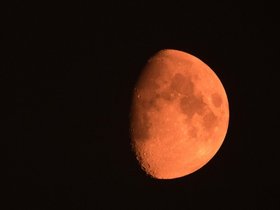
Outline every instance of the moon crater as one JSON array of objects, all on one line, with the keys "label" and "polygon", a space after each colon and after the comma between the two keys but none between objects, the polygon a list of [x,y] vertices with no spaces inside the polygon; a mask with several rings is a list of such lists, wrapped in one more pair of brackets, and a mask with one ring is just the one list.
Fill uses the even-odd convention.
[{"label": "moon crater", "polygon": [[186,95],[190,95],[193,94],[194,88],[194,86],[191,80],[191,78],[187,78],[181,74],[179,73],[178,73],[172,78],[170,87],[171,91],[175,91],[180,94]]},{"label": "moon crater", "polygon": [[222,103],[222,98],[218,93],[214,93],[211,95],[212,103],[213,103],[215,107],[220,107]]},{"label": "moon crater", "polygon": [[186,96],[181,98],[180,101],[180,107],[182,111],[183,114],[185,114],[191,119],[195,113],[202,115],[205,109],[206,105],[203,101],[202,97],[201,96],[199,97],[193,95],[191,96]]}]

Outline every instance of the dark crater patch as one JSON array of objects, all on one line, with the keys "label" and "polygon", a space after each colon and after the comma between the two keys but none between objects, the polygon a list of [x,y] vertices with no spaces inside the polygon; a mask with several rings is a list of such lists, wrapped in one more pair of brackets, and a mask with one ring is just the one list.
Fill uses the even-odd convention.
[{"label": "dark crater patch", "polygon": [[195,138],[197,137],[197,128],[194,127],[190,129],[189,132],[190,137]]},{"label": "dark crater patch", "polygon": [[157,84],[156,80],[152,79],[150,79],[149,85],[146,86],[146,88],[150,89],[148,90],[153,90],[154,91],[159,89],[160,87],[158,83]]},{"label": "dark crater patch", "polygon": [[214,106],[216,107],[220,107],[222,103],[222,97],[219,95],[221,94],[215,93],[211,95],[211,99]]},{"label": "dark crater patch", "polygon": [[171,90],[176,91],[176,92],[181,94],[188,95],[193,94],[194,89],[194,85],[190,78],[188,78],[184,76],[181,74],[177,73],[172,79],[170,87]]},{"label": "dark crater patch", "polygon": [[217,120],[218,120],[217,116],[211,111],[210,112],[206,114],[203,118],[203,122],[202,124],[204,128],[208,130],[212,130],[217,124]]},{"label": "dark crater patch", "polygon": [[157,99],[159,98],[155,96],[156,97],[152,97],[148,99],[143,101],[142,104],[143,108],[147,110],[149,110],[153,108],[155,108]]},{"label": "dark crater patch", "polygon": [[180,107],[183,113],[187,115],[190,118],[192,118],[195,113],[202,115],[204,111],[206,106],[206,105],[203,101],[202,96],[198,96],[192,95],[191,96],[187,96],[183,97],[180,101]]},{"label": "dark crater patch", "polygon": [[167,101],[173,101],[176,97],[174,93],[175,92],[169,89],[167,89],[165,90],[160,93],[160,97]]},{"label": "dark crater patch", "polygon": [[140,104],[144,110],[149,111],[152,109],[157,110],[157,111],[161,109],[160,108],[158,104],[158,100],[160,97],[160,93],[159,95],[158,91],[151,91],[146,95],[145,99],[140,99],[139,104],[140,102]]}]

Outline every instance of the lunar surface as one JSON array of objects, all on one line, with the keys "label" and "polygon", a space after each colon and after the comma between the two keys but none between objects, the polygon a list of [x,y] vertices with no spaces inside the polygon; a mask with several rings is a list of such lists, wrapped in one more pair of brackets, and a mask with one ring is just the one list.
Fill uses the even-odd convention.
[{"label": "lunar surface", "polygon": [[131,109],[131,134],[132,146],[138,160],[143,170],[149,175],[158,179],[171,179],[181,177],[194,172],[203,166],[216,154],[223,142],[227,131],[229,119],[229,106],[225,90],[221,82],[214,72],[204,63],[199,59],[187,53],[176,50],[167,49],[160,51],[149,60],[143,70],[139,78],[134,90]]}]

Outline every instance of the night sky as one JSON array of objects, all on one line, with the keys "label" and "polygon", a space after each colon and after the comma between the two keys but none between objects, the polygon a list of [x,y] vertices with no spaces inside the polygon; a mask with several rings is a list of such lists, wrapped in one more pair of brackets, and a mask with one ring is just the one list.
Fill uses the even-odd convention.
[{"label": "night sky", "polygon": [[[279,53],[279,21],[276,6],[265,3],[247,3],[208,1],[202,2],[184,1],[184,4],[166,3],[135,3],[105,2],[101,5],[88,2],[77,2],[64,4],[52,3],[25,3],[14,1],[4,9],[4,23],[2,30],[1,50],[6,55],[1,58],[0,76],[1,84],[1,140],[7,153],[4,157],[3,173],[8,175],[6,199],[9,209],[21,210],[74,209],[207,209],[280,209],[279,136]],[[157,180],[149,177],[141,170],[130,147],[129,126],[129,115],[132,91],[139,75],[148,58],[158,51],[167,48],[181,50],[192,54],[204,61],[213,69],[222,82],[227,93],[230,107],[230,118],[228,132],[222,147],[210,162],[198,171],[188,176],[172,180]]]}]

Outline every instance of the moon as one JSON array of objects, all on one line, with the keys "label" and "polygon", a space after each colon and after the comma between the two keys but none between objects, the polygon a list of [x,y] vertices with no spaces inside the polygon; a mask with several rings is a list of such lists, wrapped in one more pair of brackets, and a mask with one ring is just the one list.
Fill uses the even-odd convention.
[{"label": "moon", "polygon": [[196,57],[188,53],[171,49],[167,49],[160,51],[150,58],[141,73],[134,89],[132,99],[130,124],[132,148],[141,167],[147,174],[156,179],[172,179],[182,177],[195,172],[209,162],[217,152],[221,146],[226,136],[229,120],[229,106],[227,96],[224,88],[220,80],[213,70],[202,61]]}]

